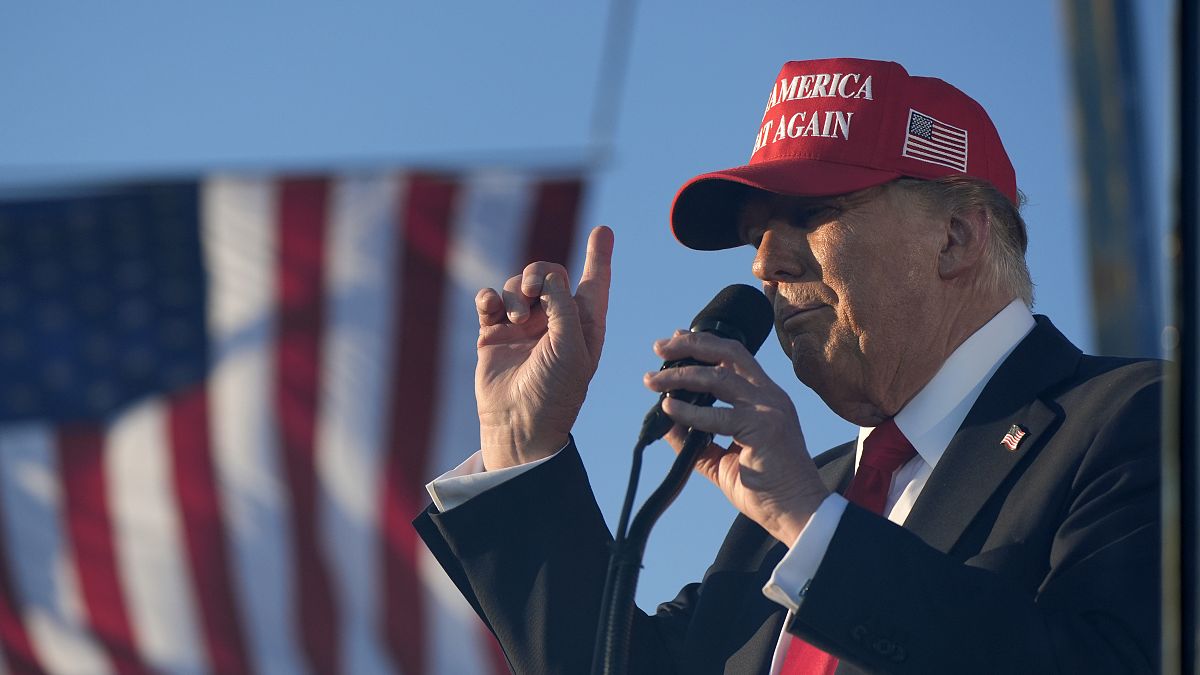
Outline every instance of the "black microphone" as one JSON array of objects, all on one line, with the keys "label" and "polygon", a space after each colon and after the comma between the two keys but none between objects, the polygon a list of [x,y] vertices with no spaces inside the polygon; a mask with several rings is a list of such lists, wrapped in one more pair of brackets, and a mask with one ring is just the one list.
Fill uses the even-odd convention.
[{"label": "black microphone", "polygon": [[[699,455],[710,443],[712,435],[692,429],[662,483],[649,497],[630,524],[629,518],[636,493],[643,452],[646,446],[665,435],[675,423],[661,410],[661,402],[667,396],[699,405],[711,405],[715,399],[711,395],[677,390],[664,393],[646,416],[634,453],[630,480],[616,531],[603,593],[592,663],[591,675],[604,675],[627,672],[636,587],[642,558],[650,529],[683,488]],[[705,332],[740,341],[752,355],[761,347],[772,327],[773,312],[770,303],[762,292],[750,286],[738,284],[726,287],[695,316],[690,328],[694,332]],[[692,358],[664,362],[662,369],[702,363]]]},{"label": "black microphone", "polygon": [[[691,332],[708,332],[723,338],[733,339],[743,344],[751,354],[755,354],[771,331],[773,320],[773,310],[770,302],[759,289],[744,284],[734,284],[723,289],[696,315],[690,326]],[[645,417],[638,441],[639,445],[648,445],[666,434],[675,423],[662,411],[662,400],[668,396],[690,403],[703,406],[712,405],[715,400],[710,394],[677,390],[662,394],[658,400]],[[664,362],[662,369],[691,365],[709,365],[693,359],[680,359]]]}]

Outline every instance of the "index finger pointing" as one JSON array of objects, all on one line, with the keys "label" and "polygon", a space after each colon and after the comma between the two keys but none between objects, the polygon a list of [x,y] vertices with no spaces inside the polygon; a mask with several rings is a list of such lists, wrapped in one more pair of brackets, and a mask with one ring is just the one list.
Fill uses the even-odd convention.
[{"label": "index finger pointing", "polygon": [[598,226],[591,231],[588,241],[584,269],[575,296],[580,313],[581,326],[590,350],[594,356],[598,354],[599,348],[603,341],[611,280],[611,262],[614,245],[614,235],[611,229],[605,226]]},{"label": "index finger pointing", "polygon": [[611,277],[611,260],[614,247],[614,235],[611,229],[602,225],[593,228],[588,239],[584,270],[581,277],[580,287],[586,282],[592,281],[602,286],[606,300]]}]

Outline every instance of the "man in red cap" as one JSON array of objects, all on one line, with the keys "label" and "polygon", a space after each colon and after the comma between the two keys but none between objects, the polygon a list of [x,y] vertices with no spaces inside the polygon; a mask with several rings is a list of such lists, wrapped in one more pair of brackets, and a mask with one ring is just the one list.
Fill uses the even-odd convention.
[{"label": "man in red cap", "polygon": [[[776,334],[798,377],[842,417],[860,426],[859,438],[811,459],[792,403],[739,342],[683,331],[654,345],[660,357],[708,363],[647,374],[649,389],[708,392],[727,405],[710,409],[667,398],[662,408],[678,424],[668,438],[678,447],[686,426],[730,437],[730,445],[709,445],[697,466],[741,512],[703,582],[686,586],[675,600],[634,619],[632,673],[828,673],[1155,672],[1158,664],[1160,363],[1084,356],[1044,318],[1031,315],[1032,287],[1024,259],[1026,236],[1013,169],[988,115],[974,100],[941,80],[911,76],[898,64],[850,58],[788,62],[773,84],[748,165],[696,177],[681,189],[672,208],[672,228],[681,243],[703,251],[747,244],[757,248],[753,268],[774,308]],[[476,298],[481,324],[476,385],[481,426],[481,452],[430,485],[435,504],[415,522],[428,546],[497,635],[515,672],[587,673],[610,540],[569,434],[600,356],[607,302],[612,233],[597,227],[589,240],[587,262],[574,296],[562,267],[540,262]]]}]

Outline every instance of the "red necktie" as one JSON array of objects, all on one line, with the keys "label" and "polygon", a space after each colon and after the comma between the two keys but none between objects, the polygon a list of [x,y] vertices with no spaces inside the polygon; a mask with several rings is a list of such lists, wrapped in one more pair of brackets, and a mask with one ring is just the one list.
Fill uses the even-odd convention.
[{"label": "red necktie", "polygon": [[[844,496],[850,501],[877,514],[883,514],[894,472],[915,456],[916,451],[891,419],[869,433],[863,444],[863,453],[857,470]],[[838,659],[798,637],[794,637],[788,649],[780,675],[833,675],[838,665]]]}]

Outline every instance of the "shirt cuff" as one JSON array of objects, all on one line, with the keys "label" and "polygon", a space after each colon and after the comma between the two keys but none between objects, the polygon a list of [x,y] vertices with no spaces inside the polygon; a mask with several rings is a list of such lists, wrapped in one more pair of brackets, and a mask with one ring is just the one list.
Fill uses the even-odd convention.
[{"label": "shirt cuff", "polygon": [[477,451],[455,468],[445,473],[426,484],[426,489],[439,512],[445,512],[463,504],[474,497],[522,474],[554,457],[561,449],[550,456],[520,465],[490,471],[485,468],[481,451]]},{"label": "shirt cuff", "polygon": [[794,612],[798,609],[808,589],[808,584],[814,576],[827,550],[848,503],[841,495],[831,494],[822,502],[798,537],[796,541],[775,568],[763,591],[765,596]]}]

